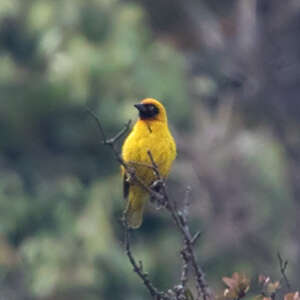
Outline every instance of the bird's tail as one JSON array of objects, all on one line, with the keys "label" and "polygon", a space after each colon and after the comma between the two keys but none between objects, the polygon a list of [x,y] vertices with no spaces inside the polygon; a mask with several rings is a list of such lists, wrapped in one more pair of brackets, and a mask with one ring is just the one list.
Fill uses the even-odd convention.
[{"label": "bird's tail", "polygon": [[143,214],[146,200],[144,195],[138,195],[141,193],[134,193],[132,190],[129,194],[129,199],[127,207],[125,213],[126,218],[129,228],[137,229],[141,226],[143,219]]}]

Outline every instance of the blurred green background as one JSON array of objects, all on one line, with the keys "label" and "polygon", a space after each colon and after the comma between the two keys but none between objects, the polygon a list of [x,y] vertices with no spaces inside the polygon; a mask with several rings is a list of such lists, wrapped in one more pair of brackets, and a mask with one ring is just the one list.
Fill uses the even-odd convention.
[{"label": "blurred green background", "polygon": [[[102,146],[96,126],[84,109],[88,106],[101,118],[107,134],[114,135],[128,119],[136,120],[137,114],[132,104],[146,97],[156,97],[164,103],[168,111],[170,125],[178,145],[178,156],[169,180],[170,195],[180,203],[187,185],[192,187],[191,228],[203,231],[197,252],[210,284],[217,289],[221,287],[221,278],[235,271],[243,271],[253,277],[262,272],[280,278],[276,254],[278,250],[289,262],[288,276],[292,284],[299,282],[300,270],[300,119],[300,38],[300,7],[297,1],[232,0],[228,1],[189,0],[141,1],[101,0],[1,0],[0,5],[0,299],[72,300],[81,299],[149,299],[147,292],[134,273],[123,250],[120,217],[125,204],[122,198],[120,170],[110,151]],[[143,227],[133,234],[133,251],[158,286],[165,289],[180,279],[180,238],[167,214],[148,205]]]}]

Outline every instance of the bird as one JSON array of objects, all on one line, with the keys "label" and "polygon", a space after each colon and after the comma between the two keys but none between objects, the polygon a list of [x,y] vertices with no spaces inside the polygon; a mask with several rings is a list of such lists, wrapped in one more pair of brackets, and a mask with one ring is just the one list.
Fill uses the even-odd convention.
[{"label": "bird", "polygon": [[[143,185],[150,187],[158,179],[153,169],[149,168],[154,162],[156,165],[160,175],[163,179],[167,178],[177,154],[175,141],[169,129],[168,124],[167,112],[163,104],[154,98],[146,98],[134,106],[138,111],[139,117],[129,134],[122,145],[121,156],[125,165],[130,169]],[[125,217],[129,228],[136,229],[141,226],[143,219],[143,214],[145,205],[150,195],[147,190],[128,173],[128,168],[121,167],[123,179],[123,194],[125,199],[127,199],[127,206],[125,210]],[[149,153],[150,152],[153,160],[152,162]]]}]

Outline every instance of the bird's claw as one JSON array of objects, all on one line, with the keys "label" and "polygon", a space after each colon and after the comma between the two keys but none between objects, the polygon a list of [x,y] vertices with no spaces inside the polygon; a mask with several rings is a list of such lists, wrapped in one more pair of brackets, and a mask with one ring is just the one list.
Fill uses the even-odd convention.
[{"label": "bird's claw", "polygon": [[[157,193],[163,196],[163,192],[165,185],[165,181],[161,179],[158,179],[153,182],[151,186],[151,189]],[[165,207],[167,203],[166,202],[165,198],[163,197],[160,199],[154,196],[151,196],[150,199],[151,202],[155,204],[155,207],[157,210],[163,208],[161,207]]]}]

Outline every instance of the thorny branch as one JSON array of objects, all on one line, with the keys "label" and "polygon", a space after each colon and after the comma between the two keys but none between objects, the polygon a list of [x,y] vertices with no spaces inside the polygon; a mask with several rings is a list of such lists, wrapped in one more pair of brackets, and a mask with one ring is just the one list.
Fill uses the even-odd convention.
[{"label": "thorny branch", "polygon": [[162,299],[168,299],[165,294],[157,289],[152,283],[149,279],[147,273],[143,271],[143,266],[142,261],[139,261],[139,263],[137,263],[131,251],[130,238],[129,234],[130,230],[126,221],[126,218],[123,218],[124,236],[124,238],[125,250],[130,262],[133,267],[134,272],[138,274],[138,275],[142,280],[144,284],[147,288],[153,298],[158,300]]},{"label": "thorny branch", "polygon": [[194,247],[201,234],[199,231],[192,235],[187,220],[189,212],[189,200],[190,188],[187,188],[184,199],[182,209],[178,208],[176,203],[168,194],[165,182],[160,174],[158,167],[150,151],[147,151],[151,165],[141,164],[152,169],[157,179],[153,183],[150,187],[144,184],[142,180],[136,176],[133,165],[141,163],[133,162],[129,165],[124,162],[116,147],[116,143],[122,138],[129,129],[131,122],[130,120],[113,138],[108,139],[98,117],[88,107],[87,111],[95,120],[99,129],[103,144],[110,147],[117,160],[137,183],[143,187],[149,194],[152,200],[162,204],[170,214],[183,238],[183,247],[180,253],[183,262],[180,279],[180,283],[176,285],[171,289],[166,292],[161,291],[153,285],[146,272],[144,272],[142,262],[137,263],[132,253],[130,242],[130,230],[127,225],[126,218],[123,218],[124,238],[125,251],[132,266],[135,273],[140,277],[153,299],[158,300],[184,300],[191,299],[191,291],[187,288],[189,269],[189,265],[193,271],[196,284],[197,294],[196,300],[210,300],[215,299],[206,282],[204,273],[197,260]]},{"label": "thorny branch", "polygon": [[200,234],[197,232],[193,237],[190,231],[189,225],[187,223],[186,217],[182,212],[182,211],[178,209],[176,203],[169,197],[165,189],[163,190],[166,201],[168,204],[166,207],[170,213],[177,227],[180,231],[183,237],[184,241],[184,246],[183,250],[184,256],[184,260],[188,261],[191,265],[195,275],[197,291],[198,295],[197,294],[197,299],[201,299],[201,296],[204,300],[208,300],[214,298],[210,291],[204,277],[204,273],[197,260],[195,252],[194,245]]},{"label": "thorny branch", "polygon": [[[184,241],[184,247],[181,253],[182,257],[184,261],[183,268],[183,275],[180,277],[184,279],[182,283],[183,287],[185,284],[185,272],[187,272],[188,266],[189,261],[195,273],[197,287],[198,299],[202,296],[204,300],[208,300],[213,298],[212,294],[208,287],[208,286],[204,277],[204,273],[201,268],[197,261],[194,248],[195,241],[200,237],[200,233],[198,231],[193,237],[191,234],[190,229],[187,223],[187,219],[189,202],[189,190],[188,188],[185,196],[183,210],[178,209],[176,204],[168,195],[165,184],[163,184],[161,192],[163,196],[166,203],[166,208],[171,215],[177,227],[180,231],[183,237]],[[157,166],[155,163],[150,151],[148,151],[149,157],[155,170],[155,175],[156,173],[158,180],[162,180]]]}]

